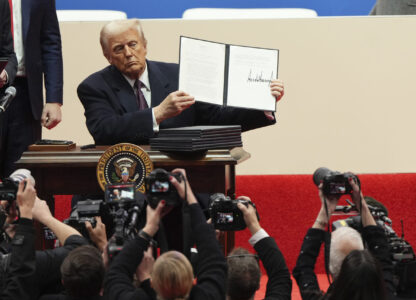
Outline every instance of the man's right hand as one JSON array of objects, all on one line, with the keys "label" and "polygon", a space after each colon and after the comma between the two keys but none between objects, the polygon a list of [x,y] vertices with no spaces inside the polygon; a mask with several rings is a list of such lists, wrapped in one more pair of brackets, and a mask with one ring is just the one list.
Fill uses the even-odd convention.
[{"label": "man's right hand", "polygon": [[[242,203],[238,203],[237,206],[239,209],[243,214],[245,222],[252,235],[253,235],[258,231],[262,228],[261,227],[257,218],[256,211],[256,210],[252,205],[248,205],[248,207]],[[249,198],[245,196],[240,196],[239,199],[246,200],[251,202],[250,198]]]},{"label": "man's right hand", "polygon": [[178,115],[183,111],[188,108],[195,103],[194,97],[182,91],[176,91],[169,94],[159,105],[154,108],[154,113],[156,120],[157,124],[159,124],[166,119],[171,118]]},{"label": "man's right hand", "polygon": [[7,73],[4,69],[0,74],[0,88],[1,88],[6,84],[8,79],[7,77]]},{"label": "man's right hand", "polygon": [[19,207],[20,217],[25,218],[32,219],[32,209],[34,206],[35,201],[36,197],[36,191],[34,187],[32,182],[29,180],[24,180],[19,183],[16,200],[18,207]]},{"label": "man's right hand", "polygon": [[32,210],[33,216],[34,219],[43,224],[47,221],[48,218],[53,218],[48,205],[47,205],[46,201],[42,200],[37,197],[36,198],[35,203]]}]

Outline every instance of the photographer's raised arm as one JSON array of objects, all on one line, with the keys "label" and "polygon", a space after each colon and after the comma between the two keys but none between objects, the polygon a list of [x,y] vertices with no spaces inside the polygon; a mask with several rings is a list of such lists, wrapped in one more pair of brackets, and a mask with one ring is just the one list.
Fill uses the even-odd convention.
[{"label": "photographer's raised arm", "polygon": [[353,178],[352,177],[348,179],[353,190],[352,195],[352,199],[355,204],[357,209],[359,210],[361,214],[361,218],[363,227],[369,226],[372,225],[377,225],[375,220],[370,211],[365,200],[364,199],[362,192],[360,188]]},{"label": "photographer's raised arm", "polygon": [[105,282],[105,294],[108,299],[126,300],[135,299],[147,299],[151,298],[148,293],[152,292],[151,289],[139,288],[135,288],[132,282],[133,276],[143,259],[145,251],[150,247],[153,236],[154,236],[159,228],[160,220],[162,216],[162,211],[165,206],[165,201],[161,200],[155,210],[148,205],[146,211],[146,223],[144,227],[139,233],[137,237],[125,243],[122,250],[114,259],[110,266]]},{"label": "photographer's raised arm", "polygon": [[[239,202],[237,205],[239,209],[243,214],[245,222],[252,235],[249,241],[258,254],[260,259],[262,262],[268,277],[265,299],[289,300],[291,297],[292,282],[290,278],[290,274],[283,256],[274,238],[270,237],[266,231],[261,226],[257,217],[256,210],[252,204],[247,206]],[[240,196],[239,198],[247,201],[251,201],[249,197]],[[229,269],[229,278],[232,277],[231,271]]]},{"label": "photographer's raised arm", "polygon": [[19,185],[17,193],[16,201],[19,207],[20,214],[20,218],[15,235],[12,241],[11,259],[5,287],[0,293],[0,299],[5,300],[12,300],[17,299],[21,300],[32,299],[34,287],[35,261],[35,249],[34,245],[35,237],[35,233],[32,220],[32,208],[34,204],[36,196],[36,191],[31,181],[27,181],[25,188],[25,182],[21,181]]},{"label": "photographer's raised arm", "polygon": [[70,226],[65,224],[53,217],[46,202],[46,201],[36,198],[35,204],[32,211],[34,219],[48,227],[56,236],[59,240],[62,245],[64,245],[67,238],[73,235],[77,235],[82,236],[77,230]]},{"label": "photographer's raised arm", "polygon": [[339,199],[339,196],[329,195],[331,196],[326,196],[323,192],[322,188],[323,184],[321,183],[318,188],[319,188],[319,195],[321,202],[321,206],[320,210],[312,227],[313,228],[317,229],[326,230],[327,227],[332,214],[334,212]]},{"label": "photographer's raised arm", "polygon": [[170,182],[174,185],[180,197],[184,200],[186,199],[187,203],[190,205],[194,203],[197,203],[197,200],[193,192],[187,179],[186,172],[184,169],[178,169],[173,169],[172,173],[179,173],[183,176],[181,176],[181,181],[179,182],[173,176],[169,178]]}]

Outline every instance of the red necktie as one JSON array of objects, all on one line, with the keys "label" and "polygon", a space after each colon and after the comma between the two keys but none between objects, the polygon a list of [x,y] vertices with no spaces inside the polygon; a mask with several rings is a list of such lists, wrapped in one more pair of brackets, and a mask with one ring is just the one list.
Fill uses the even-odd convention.
[{"label": "red necktie", "polygon": [[137,79],[134,84],[134,87],[136,91],[137,102],[138,104],[139,110],[142,110],[148,108],[148,105],[141,89],[144,85],[143,84],[140,80]]},{"label": "red necktie", "polygon": [[12,37],[13,35],[13,7],[12,0],[9,0],[10,12],[11,27]]}]

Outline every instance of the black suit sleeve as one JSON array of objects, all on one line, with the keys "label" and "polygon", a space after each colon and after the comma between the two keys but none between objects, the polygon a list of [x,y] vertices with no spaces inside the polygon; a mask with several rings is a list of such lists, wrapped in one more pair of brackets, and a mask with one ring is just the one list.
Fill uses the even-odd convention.
[{"label": "black suit sleeve", "polygon": [[321,291],[314,270],[315,265],[317,258],[319,254],[320,248],[325,239],[326,232],[322,230],[312,228],[308,230],[308,231],[304,239],[299,256],[297,260],[296,265],[293,271],[293,275],[297,283],[303,300],[311,300],[320,299],[323,293]]},{"label": "black suit sleeve", "polygon": [[198,102],[195,104],[196,114],[197,116],[195,125],[241,125],[242,131],[246,131],[270,125],[275,124],[276,120],[271,121],[267,119],[263,111],[254,110],[239,108],[225,107]]},{"label": "black suit sleeve", "polygon": [[105,287],[104,294],[106,299],[113,300],[139,300],[156,299],[155,295],[152,289],[140,288],[133,287],[133,275],[136,269],[143,259],[143,252],[148,248],[149,244],[146,240],[140,237],[136,237],[136,238],[126,243],[120,253],[116,256],[111,264],[105,280]]},{"label": "black suit sleeve", "polygon": [[255,244],[254,247],[258,254],[260,259],[263,263],[263,265],[266,270],[268,277],[267,287],[266,289],[265,300],[279,299],[280,300],[290,300],[291,298],[292,282],[290,278],[290,274],[283,256],[274,239],[269,237],[262,239]]},{"label": "black suit sleeve", "polygon": [[88,244],[87,240],[83,237],[79,235],[72,235],[66,239],[65,244],[61,247],[40,251],[36,251],[36,293],[39,295],[46,293],[52,293],[59,292],[62,287],[61,284],[61,280],[60,267],[63,261],[69,253],[69,252],[78,247],[84,245]]},{"label": "black suit sleeve", "polygon": [[215,232],[212,226],[206,223],[206,219],[198,203],[189,206],[191,219],[192,236],[195,241],[198,252],[198,260],[196,266],[197,285],[191,290],[190,299],[207,300],[217,300],[225,298],[225,287],[227,267],[226,266],[226,262],[215,236]]},{"label": "black suit sleeve", "polygon": [[5,300],[13,300],[17,299],[22,300],[28,300],[32,299],[32,292],[34,288],[35,262],[35,249],[34,245],[35,237],[35,232],[33,226],[32,220],[23,218],[20,218],[15,235],[12,241],[11,259],[8,274],[6,281],[6,288],[1,293],[0,299]]},{"label": "black suit sleeve", "polygon": [[10,9],[9,4],[7,0],[0,0],[0,12],[1,16],[0,21],[0,57],[4,57],[8,58],[8,63],[5,69],[8,75],[8,84],[13,83],[16,73],[17,69],[17,61],[16,56],[14,52],[13,41],[11,29],[11,24]]},{"label": "black suit sleeve", "polygon": [[390,296],[394,294],[396,289],[393,280],[393,265],[392,263],[390,249],[386,235],[386,234],[382,228],[378,226],[367,226],[363,228],[362,235],[363,239],[367,244],[368,249],[372,254],[379,262],[381,266],[383,274],[383,278],[385,282],[387,291],[390,295]]}]

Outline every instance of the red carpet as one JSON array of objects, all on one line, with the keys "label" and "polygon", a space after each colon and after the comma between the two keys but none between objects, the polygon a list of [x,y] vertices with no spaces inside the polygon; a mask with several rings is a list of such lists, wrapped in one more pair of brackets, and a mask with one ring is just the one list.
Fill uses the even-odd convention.
[{"label": "red carpet", "polygon": [[[263,176],[237,176],[236,180],[237,188],[237,195],[247,195],[255,202],[259,212],[261,224],[271,236],[275,238],[285,257],[290,271],[294,267],[303,238],[307,230],[313,223],[320,207],[320,202],[317,190],[312,181],[312,175],[267,175]],[[400,236],[401,232],[400,220],[404,220],[405,237],[412,246],[416,246],[416,226],[414,225],[416,208],[416,174],[371,174],[359,175],[364,195],[372,196],[383,203],[389,209],[389,216],[393,222],[393,228]],[[70,196],[56,196],[56,216],[62,220],[68,216],[70,207]],[[251,248],[247,241],[249,237],[249,231],[236,232],[236,245]],[[322,259],[317,261],[316,273],[325,273]]]}]

